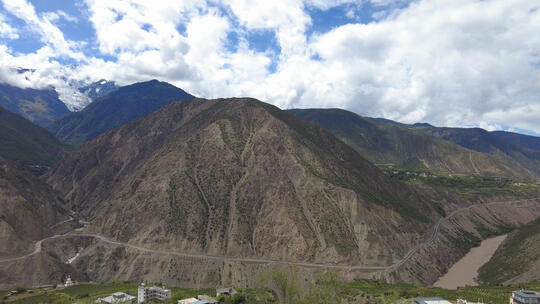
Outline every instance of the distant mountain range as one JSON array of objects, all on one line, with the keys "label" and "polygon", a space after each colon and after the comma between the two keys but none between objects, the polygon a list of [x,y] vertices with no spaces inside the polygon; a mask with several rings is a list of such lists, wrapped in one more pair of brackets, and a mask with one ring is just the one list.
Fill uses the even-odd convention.
[{"label": "distant mountain range", "polygon": [[96,98],[103,96],[118,89],[114,81],[108,81],[103,79],[89,84],[87,81],[80,81],[64,79],[66,85],[52,88],[59,94],[60,100],[66,105],[71,112],[76,112],[82,110]]},{"label": "distant mountain range", "polygon": [[[368,118],[340,109],[306,109],[284,110],[251,98],[200,99],[168,83],[152,80],[118,88],[112,82],[102,81],[81,90],[96,99],[80,112],[69,113],[44,129],[0,107],[0,259],[31,250],[32,241],[57,233],[55,224],[71,220],[65,210],[74,210],[73,216],[89,221],[83,231],[134,245],[130,247],[110,246],[91,236],[77,237],[64,235],[48,242],[39,255],[11,264],[0,264],[0,287],[13,281],[33,284],[55,282],[67,271],[95,281],[152,279],[178,283],[220,284],[241,278],[251,282],[263,266],[259,264],[211,260],[206,257],[220,257],[335,265],[367,265],[384,268],[382,275],[388,279],[427,284],[433,282],[482,238],[508,231],[540,215],[540,207],[523,207],[516,218],[507,205],[487,207],[493,201],[511,201],[539,196],[538,138],[507,132],[490,132],[474,128],[440,128],[424,123],[409,125],[383,119]],[[387,269],[431,236],[432,230],[439,233],[432,244],[421,250],[407,264],[394,269]],[[460,209],[466,211],[444,225],[436,226],[440,219]],[[47,171],[38,178],[24,170],[35,165],[42,166]],[[67,265],[64,260],[80,250],[84,251],[74,264]],[[186,253],[194,259],[164,254],[155,255],[153,251]],[[392,170],[408,177],[402,179],[392,176]],[[140,252],[136,246],[153,250]],[[472,204],[478,204],[480,208],[467,209]],[[61,141],[74,145],[68,149]],[[481,191],[467,191],[477,186]]]},{"label": "distant mountain range", "polygon": [[101,80],[85,86],[80,87],[78,90],[87,96],[92,100],[106,95],[115,91],[119,88],[114,81],[108,81],[102,78]]},{"label": "distant mountain range", "polygon": [[46,130],[34,124],[22,117],[6,110],[0,106],[0,156],[19,165],[19,167],[25,167],[35,172],[43,172],[43,170],[52,165],[62,151],[66,149],[66,145],[63,144]]},{"label": "distant mountain range", "polygon": [[515,145],[521,146],[536,151],[540,151],[540,137],[525,135],[511,132],[503,131],[492,131],[490,133],[503,139]]},{"label": "distant mountain range", "polygon": [[45,90],[27,89],[23,89],[4,84],[0,84],[0,106],[27,119],[40,126],[44,127],[64,116],[70,112],[66,105],[60,100],[57,93],[52,89]]},{"label": "distant mountain range", "polygon": [[[363,117],[351,112],[339,109],[294,109],[288,111],[295,116],[319,125],[331,132],[352,147],[367,159],[377,164],[392,164],[404,168],[426,170],[435,172],[533,178],[540,176],[540,138],[521,134],[500,131],[490,132],[477,128],[453,128],[435,127],[427,123],[405,124],[386,119]],[[85,95],[94,99],[92,103],[80,112],[69,112],[52,90],[43,90],[21,89],[4,85],[0,87],[0,94],[4,93],[3,104],[9,106],[10,111],[21,115],[42,126],[52,121],[46,128],[60,140],[72,145],[77,145],[90,140],[110,130],[146,115],[171,102],[195,98],[188,93],[169,84],[155,80],[118,88],[113,81],[101,80],[78,89]],[[31,111],[27,109],[40,109]]]},{"label": "distant mountain range", "polygon": [[[453,128],[435,127],[427,123],[405,124],[386,119],[363,117],[351,112],[339,109],[294,109],[288,111],[295,116],[319,125],[326,129],[348,144],[366,158],[377,164],[391,164],[404,168],[424,170],[435,172],[528,178],[538,178],[540,174],[540,138],[537,137],[502,131],[490,132],[477,128]],[[101,80],[78,89],[87,96],[95,100],[80,112],[69,112],[52,90],[44,90],[20,89],[4,85],[0,87],[0,93],[4,93],[4,104],[8,105],[12,111],[29,119],[42,126],[48,122],[52,122],[46,128],[60,140],[71,145],[78,145],[93,139],[110,130],[149,114],[163,106],[175,101],[191,99],[195,97],[172,85],[154,80],[118,88],[113,81]],[[29,108],[42,109],[42,112],[25,110]],[[55,107],[62,110],[51,112]]]},{"label": "distant mountain range", "polygon": [[[61,100],[58,91],[64,95],[71,94],[63,89],[47,88],[49,89],[33,89],[29,88],[23,89],[6,84],[0,84],[0,106],[23,117],[42,127],[46,127],[55,121],[70,113],[70,110],[78,111],[85,107],[92,100],[106,95],[118,89],[113,81],[101,80],[87,85],[83,85],[71,93],[73,102],[65,102]],[[21,70],[24,71],[33,71],[31,70]]]},{"label": "distant mountain range", "polygon": [[90,140],[102,134],[107,131],[123,125],[127,123],[150,113],[171,102],[190,99],[195,97],[182,90],[167,83],[154,80],[123,87],[113,91],[107,95],[98,98],[80,112],[71,113],[51,124],[47,129],[62,141],[73,145],[77,145]]},{"label": "distant mountain range", "polygon": [[538,137],[517,134],[508,132],[502,133],[494,133],[478,128],[450,128],[427,126],[429,127],[419,126],[421,127],[411,126],[410,129],[418,133],[424,134],[451,142],[471,150],[484,153],[506,163],[517,171],[528,172],[533,175],[540,176],[540,150],[534,150],[535,143],[538,143]]},{"label": "distant mountain range", "polygon": [[[80,111],[90,103],[94,99],[105,95],[113,91],[118,88],[114,81],[110,81],[103,79],[94,82],[90,82],[90,80],[82,80],[71,78],[66,75],[61,76],[57,76],[56,81],[52,80],[55,84],[50,84],[50,86],[47,90],[55,91],[57,94],[60,101],[71,111]],[[6,67],[13,73],[21,74],[26,80],[39,78],[40,72],[38,69],[18,67]]]},{"label": "distant mountain range", "polygon": [[[295,109],[288,111],[295,116],[319,125],[326,129],[348,144],[372,162],[382,164],[392,164],[403,168],[427,170],[435,172],[505,176],[532,178],[540,176],[540,159],[538,155],[539,151],[529,150],[522,146],[511,143],[495,134],[479,129],[453,128],[440,128],[425,124],[407,125],[384,119],[377,119],[362,117],[354,113],[339,109]],[[522,135],[523,141],[532,142],[539,138]]]}]

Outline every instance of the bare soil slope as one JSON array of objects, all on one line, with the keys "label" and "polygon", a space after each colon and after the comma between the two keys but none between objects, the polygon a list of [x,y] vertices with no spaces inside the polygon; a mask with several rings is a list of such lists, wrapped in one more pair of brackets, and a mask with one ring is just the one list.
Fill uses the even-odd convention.
[{"label": "bare soil slope", "polygon": [[391,264],[395,256],[403,256],[412,246],[415,238],[432,225],[431,214],[435,213],[425,199],[406,185],[390,179],[355,151],[329,133],[274,107],[252,99],[207,100],[197,99],[170,104],[139,120],[104,134],[74,151],[51,171],[48,181],[65,196],[72,206],[90,219],[88,230],[150,248],[170,248],[186,252],[299,261],[315,261],[383,265]]},{"label": "bare soil slope", "polygon": [[65,210],[63,209],[62,202],[58,194],[49,186],[31,174],[21,171],[14,165],[0,157],[0,256],[9,256],[30,250],[34,242],[52,234],[52,229],[49,227],[61,220],[67,218]]}]

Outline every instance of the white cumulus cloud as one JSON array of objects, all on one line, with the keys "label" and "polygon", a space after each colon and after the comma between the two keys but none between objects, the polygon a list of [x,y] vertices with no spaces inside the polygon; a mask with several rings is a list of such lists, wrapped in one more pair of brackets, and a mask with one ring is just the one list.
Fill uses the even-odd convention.
[{"label": "white cumulus cloud", "polygon": [[0,15],[0,38],[14,39],[18,39],[19,38],[18,31],[8,23],[5,20],[5,16],[1,14]]},{"label": "white cumulus cloud", "polygon": [[[123,84],[155,78],[170,82],[202,97],[252,96],[284,108],[301,107],[341,107],[366,115],[384,117],[410,123],[424,121],[437,125],[459,126],[478,125],[493,127],[510,126],[540,132],[540,35],[540,10],[537,2],[526,0],[418,0],[410,2],[399,0],[291,0],[257,1],[178,0],[164,1],[124,0],[85,0],[86,15],[70,16],[60,11],[37,13],[31,4],[23,0],[3,0],[4,12],[23,20],[45,45],[34,53],[20,54],[10,49],[9,39],[17,39],[21,33],[0,17],[0,36],[8,39],[0,48],[0,80],[23,86],[59,85],[60,76],[82,80],[111,79]],[[69,41],[55,24],[60,19],[70,22],[80,22],[80,18],[88,18],[96,33],[87,41]],[[312,30],[315,25],[309,12],[316,10],[329,13],[336,6],[342,6],[343,18],[349,23],[333,27],[325,32]],[[8,65],[37,68],[33,75],[15,76],[2,72]],[[271,49],[254,48],[250,37],[261,35],[272,38]],[[59,55],[74,59],[78,64],[70,66],[60,64],[56,59]],[[374,20],[366,24],[357,23],[361,15],[373,16]],[[86,45],[94,51],[85,55],[79,51]]]}]

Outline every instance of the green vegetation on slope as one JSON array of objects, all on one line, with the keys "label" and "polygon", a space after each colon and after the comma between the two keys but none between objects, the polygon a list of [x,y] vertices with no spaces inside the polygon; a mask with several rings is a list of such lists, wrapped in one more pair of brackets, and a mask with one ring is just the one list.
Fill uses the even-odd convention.
[{"label": "green vegetation on slope", "polygon": [[540,176],[540,152],[515,143],[515,140],[499,136],[479,128],[452,128],[416,126],[411,126],[410,129],[416,132],[449,141],[471,150],[488,154],[499,160],[508,164],[514,169],[524,170],[533,173],[536,177]]},{"label": "green vegetation on slope", "polygon": [[507,239],[495,253],[488,263],[482,266],[479,271],[479,278],[482,282],[491,283],[501,283],[511,279],[529,270],[529,267],[538,262],[540,258],[540,218],[539,218],[520,228],[514,233],[510,234]]},{"label": "green vegetation on slope", "polygon": [[[83,283],[65,288],[61,288],[56,289],[49,287],[32,289],[9,298],[4,297],[8,294],[8,291],[0,291],[0,303],[35,304],[50,303],[61,304],[74,302],[83,304],[92,303],[99,298],[110,296],[113,292],[123,292],[137,297],[137,292],[138,284],[132,283],[115,281],[106,284],[98,283]],[[249,288],[244,290],[238,289],[242,292],[233,298],[220,298],[220,302],[228,304],[239,303],[272,303],[273,298],[268,290],[257,288]],[[178,300],[203,295],[215,296],[215,289],[205,288],[190,288],[172,287],[168,286],[167,288],[171,289],[171,298],[163,301],[153,301],[150,303],[176,304]]]},{"label": "green vegetation on slope", "polygon": [[506,163],[504,159],[498,159],[491,155],[470,150],[471,148],[440,138],[432,134],[419,131],[424,130],[439,129],[434,127],[422,127],[416,126],[412,127],[387,120],[372,119],[341,109],[294,109],[286,111],[299,118],[319,125],[343,141],[373,163],[390,163],[402,167],[410,169],[428,170],[432,172],[471,174],[475,173],[485,175],[499,176],[530,177],[531,173],[522,167],[516,168]]},{"label": "green vegetation on slope", "polygon": [[525,288],[535,290],[540,290],[540,282],[535,282],[518,285],[489,285],[460,288],[456,290],[450,290],[433,287],[416,286],[406,283],[389,284],[381,281],[367,280],[358,280],[351,282],[344,282],[339,280],[336,272],[317,273],[312,281],[307,283],[297,275],[297,269],[289,267],[271,269],[261,275],[262,286],[272,289],[281,303],[338,303],[387,304],[417,297],[441,297],[454,303],[458,299],[465,299],[469,301],[497,304],[506,304],[512,291]]},{"label": "green vegetation on slope", "polygon": [[[448,290],[439,288],[416,286],[404,283],[392,284],[370,280],[361,280],[350,282],[339,281],[337,274],[333,272],[316,274],[313,280],[307,282],[296,276],[294,268],[284,267],[270,270],[263,273],[260,277],[258,287],[242,289],[236,288],[239,293],[231,298],[222,297],[218,299],[220,303],[231,304],[265,304],[269,303],[298,304],[317,304],[340,303],[383,304],[395,303],[416,297],[441,297],[454,303],[458,299],[465,299],[469,301],[479,301],[492,304],[506,304],[512,291],[523,288],[535,290],[540,290],[540,282],[534,282],[525,284],[504,286],[489,285],[460,288],[456,290]],[[62,289],[35,289],[2,301],[6,303],[24,303],[28,304],[41,303],[92,303],[98,298],[107,296],[114,292],[121,291],[132,295],[136,295],[137,284],[113,282],[108,284],[86,283]],[[175,303],[180,299],[192,297],[203,294],[212,296],[216,293],[214,289],[201,289],[170,287],[172,291],[172,296],[169,300],[154,303]]]},{"label": "green vegetation on slope", "polygon": [[427,171],[405,169],[393,166],[379,166],[385,173],[392,178],[405,182],[421,181],[429,185],[449,189],[467,198],[472,199],[480,195],[515,194],[527,191],[536,191],[540,190],[540,185],[528,181],[499,177],[471,175],[447,174],[437,174]]},{"label": "green vegetation on slope", "polygon": [[377,300],[380,303],[392,303],[402,299],[407,299],[417,297],[441,297],[450,301],[454,302],[458,299],[465,299],[469,301],[480,301],[485,303],[500,304],[506,304],[512,291],[523,288],[538,290],[540,289],[540,282],[528,283],[528,284],[509,286],[491,286],[491,285],[460,288],[456,290],[449,290],[440,288],[416,286],[404,283],[390,284],[373,281],[356,281],[358,282],[347,283],[339,282],[323,285],[323,287],[336,289],[341,297],[354,297],[363,294]]}]

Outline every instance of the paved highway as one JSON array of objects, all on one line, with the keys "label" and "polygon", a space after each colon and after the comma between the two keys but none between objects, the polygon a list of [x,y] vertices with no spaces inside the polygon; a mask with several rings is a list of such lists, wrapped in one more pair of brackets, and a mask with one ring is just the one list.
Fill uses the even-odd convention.
[{"label": "paved highway", "polygon": [[494,202],[486,204],[478,204],[455,210],[445,217],[438,220],[434,226],[429,238],[412,249],[400,260],[391,265],[383,266],[355,265],[343,265],[302,262],[283,261],[277,260],[258,258],[243,258],[179,252],[175,251],[161,250],[151,249],[111,239],[102,235],[86,233],[71,233],[63,235],[55,235],[36,242],[34,251],[23,256],[17,257],[0,259],[0,263],[18,261],[39,253],[43,242],[48,240],[66,236],[73,237],[90,237],[98,239],[102,242],[117,246],[121,246],[139,251],[145,253],[159,255],[167,255],[188,258],[203,259],[220,261],[237,262],[255,264],[283,264],[314,268],[329,269],[369,271],[378,271],[387,270],[400,267],[406,263],[420,250],[431,244],[436,238],[440,230],[442,224],[458,214],[468,211],[475,208],[497,205],[512,205],[517,208],[521,207],[513,204],[519,204],[525,202],[531,202],[538,203],[537,198],[528,199],[500,202]]}]

